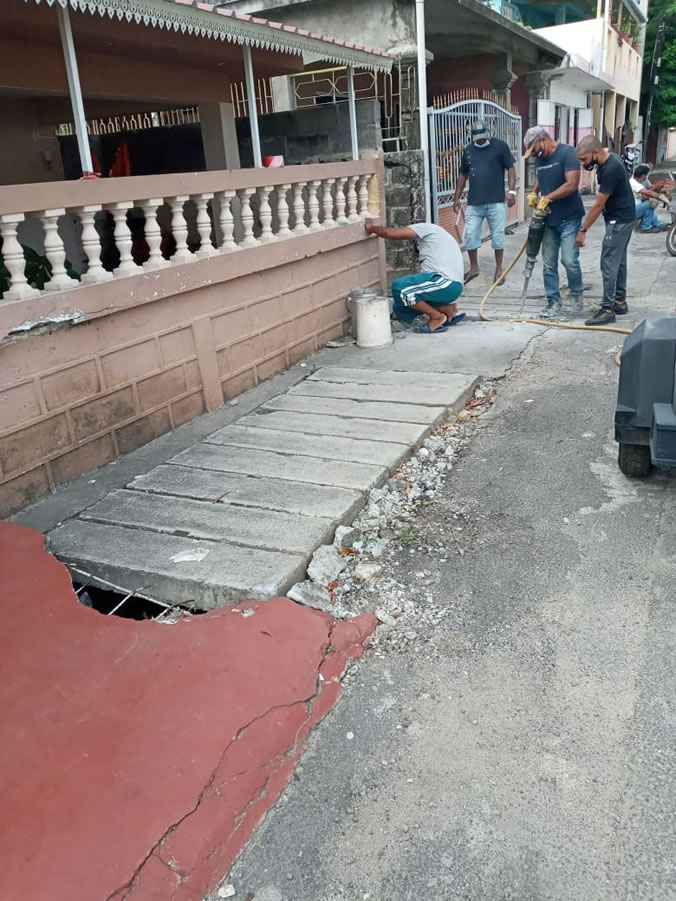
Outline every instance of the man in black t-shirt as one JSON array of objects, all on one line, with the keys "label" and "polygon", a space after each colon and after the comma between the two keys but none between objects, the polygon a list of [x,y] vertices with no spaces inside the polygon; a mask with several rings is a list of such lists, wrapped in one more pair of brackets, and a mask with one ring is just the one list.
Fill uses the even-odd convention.
[{"label": "man in black t-shirt", "polygon": [[535,126],[528,129],[524,137],[525,159],[532,155],[535,160],[536,180],[532,191],[528,197],[529,205],[534,208],[543,201],[547,201],[550,211],[545,221],[542,245],[543,273],[547,304],[541,315],[550,318],[558,316],[562,308],[559,278],[559,254],[567,275],[572,313],[578,315],[583,313],[583,281],[579,258],[579,248],[574,244],[585,212],[579,190],[580,166],[574,147],[554,140],[544,128]]},{"label": "man in black t-shirt", "polygon": [[[484,219],[489,223],[492,244],[495,254],[495,268],[494,281],[498,280],[502,273],[507,217],[505,204],[511,207],[516,203],[516,181],[515,160],[507,143],[495,137],[490,137],[486,123],[478,119],[471,127],[472,143],[466,146],[463,152],[454,198],[453,209],[457,216],[460,210],[460,199],[469,178],[468,206],[466,210],[464,244],[470,258],[470,268],[465,277],[465,285],[479,274],[478,256]],[[507,173],[508,188],[505,193],[505,173]]]},{"label": "man in black t-shirt", "polygon": [[627,171],[620,158],[604,149],[599,139],[588,135],[577,144],[577,155],[582,165],[589,171],[598,169],[598,189],[596,202],[589,212],[576,239],[576,246],[583,247],[587,231],[603,212],[606,228],[601,253],[601,269],[603,281],[603,298],[601,310],[594,316],[586,321],[585,325],[602,325],[616,322],[616,315],[626,314],[628,310],[626,298],[627,284],[627,251],[635,220],[635,202]]}]

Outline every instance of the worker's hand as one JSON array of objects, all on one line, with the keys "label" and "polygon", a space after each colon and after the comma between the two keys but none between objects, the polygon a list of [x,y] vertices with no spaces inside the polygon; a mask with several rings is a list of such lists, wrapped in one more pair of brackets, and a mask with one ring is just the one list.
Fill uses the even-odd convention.
[{"label": "worker's hand", "polygon": [[586,232],[582,231],[579,231],[576,237],[575,244],[576,247],[583,247],[585,243]]},{"label": "worker's hand", "polygon": [[453,205],[453,211],[457,217],[458,214],[459,215],[461,207],[460,200],[459,198],[454,200]]},{"label": "worker's hand", "polygon": [[550,200],[546,197],[542,196],[540,199],[536,207],[537,211],[542,212],[546,214],[550,213]]},{"label": "worker's hand", "polygon": [[374,228],[374,223],[372,218],[366,218],[364,222],[366,233],[369,235],[373,234]]},{"label": "worker's hand", "polygon": [[515,205],[516,201],[516,197],[514,194],[507,192],[505,198],[506,203],[508,207],[512,207]]},{"label": "worker's hand", "polygon": [[539,196],[537,192],[533,191],[533,192],[529,193],[527,199],[529,207],[533,209],[537,208],[539,199]]}]

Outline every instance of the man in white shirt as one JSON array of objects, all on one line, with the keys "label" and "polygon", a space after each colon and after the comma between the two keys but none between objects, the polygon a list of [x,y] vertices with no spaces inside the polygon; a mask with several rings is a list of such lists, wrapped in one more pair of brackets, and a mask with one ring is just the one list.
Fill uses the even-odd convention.
[{"label": "man in white shirt", "polygon": [[641,221],[640,230],[642,234],[651,234],[667,230],[670,226],[662,223],[655,211],[653,202],[661,200],[659,192],[653,190],[647,179],[650,169],[645,165],[641,165],[635,168],[633,175],[630,179],[630,184],[636,200],[636,218]]},{"label": "man in white shirt", "polygon": [[427,315],[430,321],[418,331],[424,334],[441,333],[464,318],[464,314],[458,312],[457,300],[463,291],[464,269],[462,254],[456,240],[440,226],[427,223],[416,223],[404,228],[392,228],[375,225],[371,219],[366,219],[365,226],[367,234],[377,236],[386,240],[417,241],[420,272],[397,279],[392,283],[393,312],[400,321],[411,323],[420,315]]}]

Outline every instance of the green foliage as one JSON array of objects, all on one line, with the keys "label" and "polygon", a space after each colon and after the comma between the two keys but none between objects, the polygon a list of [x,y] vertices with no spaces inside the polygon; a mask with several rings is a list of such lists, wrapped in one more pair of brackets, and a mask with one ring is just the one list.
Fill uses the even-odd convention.
[{"label": "green foliage", "polygon": [[652,124],[667,127],[676,127],[676,0],[651,0],[649,8],[649,22],[646,30],[643,87],[645,105],[650,83],[650,76],[655,38],[661,13],[666,13],[665,28],[665,38],[662,54],[662,62],[659,82],[652,115]]}]

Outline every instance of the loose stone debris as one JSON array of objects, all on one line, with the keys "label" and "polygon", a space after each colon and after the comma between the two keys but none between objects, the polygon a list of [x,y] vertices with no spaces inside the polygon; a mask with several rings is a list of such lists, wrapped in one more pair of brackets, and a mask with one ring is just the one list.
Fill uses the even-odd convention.
[{"label": "loose stone debris", "polygon": [[[413,643],[430,642],[433,629],[454,610],[447,597],[440,598],[435,584],[439,562],[446,563],[455,556],[461,558],[477,530],[466,507],[461,504],[452,505],[449,519],[447,498],[444,505],[444,523],[434,521],[435,499],[449,472],[467,447],[473,431],[481,426],[480,419],[491,408],[495,394],[494,382],[486,381],[477,388],[471,401],[455,420],[441,424],[411,458],[380,488],[373,489],[363,510],[352,526],[337,528],[333,544],[317,548],[308,568],[308,580],[293,586],[287,596],[298,602],[319,608],[339,618],[350,618],[368,610],[374,611],[381,624],[372,643],[376,653],[404,649]],[[359,663],[354,663],[346,675],[347,680],[359,670]]]}]

